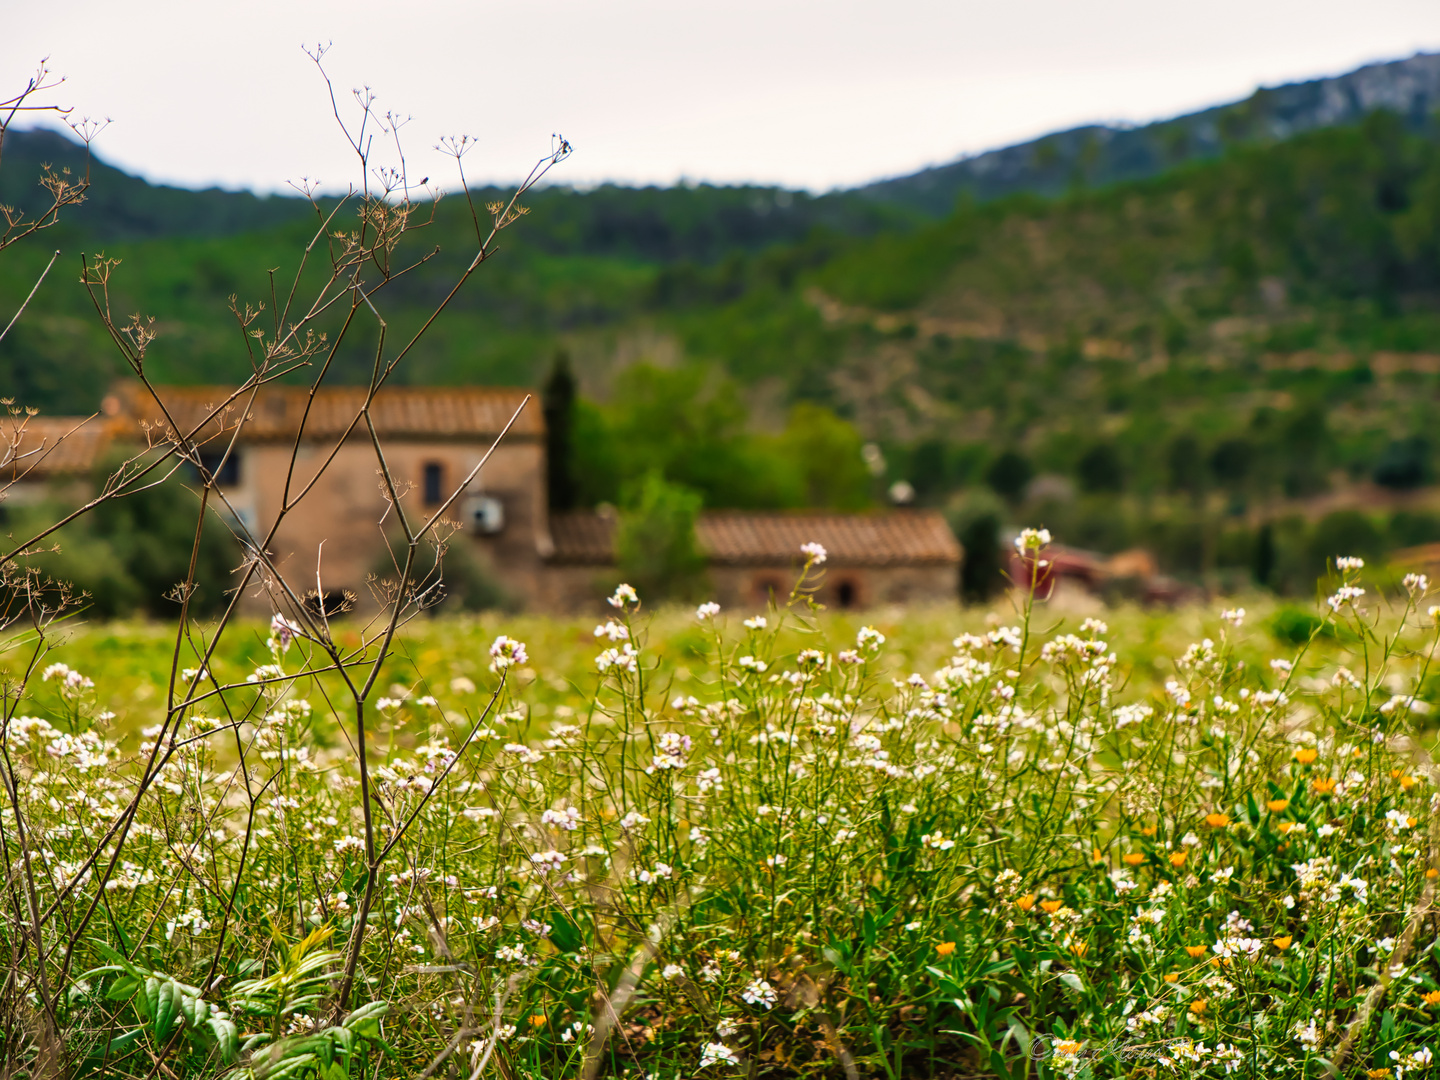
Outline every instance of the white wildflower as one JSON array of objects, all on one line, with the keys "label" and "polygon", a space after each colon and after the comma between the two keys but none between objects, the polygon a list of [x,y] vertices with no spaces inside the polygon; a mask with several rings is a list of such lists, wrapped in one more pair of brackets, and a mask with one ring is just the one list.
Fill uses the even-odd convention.
[{"label": "white wildflower", "polygon": [[703,1046],[701,1058],[698,1067],[702,1069],[714,1064],[738,1064],[740,1060],[736,1053],[723,1043],[709,1042]]},{"label": "white wildflower", "polygon": [[515,665],[523,665],[529,660],[524,643],[504,635],[499,635],[488,650],[492,660],[491,670],[498,672]]},{"label": "white wildflower", "polygon": [[628,584],[619,584],[613,594],[606,600],[613,608],[622,609],[629,605],[638,605],[639,601],[638,595],[633,587]]},{"label": "white wildflower", "polygon": [[1015,538],[1013,542],[1016,550],[1023,553],[1028,550],[1039,550],[1051,543],[1051,535],[1047,529],[1024,528]]},{"label": "white wildflower", "polygon": [[767,1009],[771,1008],[776,1004],[777,998],[776,992],[766,980],[757,978],[752,981],[741,993],[742,999],[748,1004],[761,1006]]}]

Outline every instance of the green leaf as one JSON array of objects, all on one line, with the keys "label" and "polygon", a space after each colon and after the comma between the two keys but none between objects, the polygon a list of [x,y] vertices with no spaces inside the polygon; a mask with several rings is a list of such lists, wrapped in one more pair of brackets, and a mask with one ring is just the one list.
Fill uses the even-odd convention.
[{"label": "green leaf", "polygon": [[180,991],[173,979],[165,979],[159,986],[154,1024],[154,1030],[157,1040],[162,1042],[170,1035],[177,1013],[177,1000]]},{"label": "green leaf", "polygon": [[198,1006],[202,1004],[199,999],[183,992],[177,992],[176,999],[176,1005],[186,1024],[192,1030],[199,1026],[197,1019]]},{"label": "green leaf", "polygon": [[956,997],[962,994],[962,987],[956,982],[950,974],[930,965],[926,965],[926,971],[935,977],[939,983],[938,991],[942,997]]},{"label": "green leaf", "polygon": [[[115,1001],[126,999],[133,995],[141,986],[142,982],[132,976],[126,975],[113,983],[105,996],[108,1000]],[[113,968],[97,969],[97,971],[109,971],[120,970]],[[82,978],[97,972],[87,972]]]},{"label": "green leaf", "polygon": [[77,978],[82,980],[109,974],[126,971],[126,969],[118,965],[111,964],[90,969],[80,974]]},{"label": "green leaf", "polygon": [[347,1057],[354,1052],[358,1039],[362,1037],[355,1031],[342,1025],[325,1028],[320,1034],[316,1048],[327,1061],[333,1059],[337,1053],[343,1057]]},{"label": "green leaf", "polygon": [[130,961],[107,944],[96,939],[90,939],[90,943],[96,952],[113,964],[125,969],[129,969],[133,966]]},{"label": "green leaf", "polygon": [[1030,1053],[1032,1038],[1031,1034],[1022,1022],[1017,1019],[1012,1019],[1007,1034],[1007,1038],[1013,1038],[1028,1057]]},{"label": "green leaf", "polygon": [[98,1048],[90,1057],[96,1060],[106,1057],[114,1058],[126,1052],[139,1040],[143,1033],[142,1029],[137,1028],[112,1039],[109,1043]]},{"label": "green leaf", "polygon": [[556,911],[551,914],[552,928],[549,938],[561,952],[576,952],[583,946],[583,937],[577,925],[563,912]]},{"label": "green leaf", "polygon": [[977,977],[982,978],[1009,971],[1015,967],[1015,962],[1014,958],[1009,958],[993,962],[985,966],[978,972]]},{"label": "green leaf", "polygon": [[271,1037],[269,1033],[261,1032],[248,1037],[240,1048],[241,1052],[248,1054],[258,1047],[269,1041]]},{"label": "green leaf", "polygon": [[368,1036],[379,1036],[379,1021],[389,1012],[389,1003],[382,1001],[372,1001],[358,1008],[349,1014],[343,1022],[343,1027]]},{"label": "green leaf", "polygon": [[213,1032],[222,1061],[228,1064],[234,1062],[239,1055],[238,1038],[238,1029],[232,1020],[217,1011],[211,1015],[208,1021],[209,1028]]},{"label": "green leaf", "polygon": [[272,1068],[268,1068],[263,1065],[255,1069],[256,1080],[281,1080],[298,1074],[315,1063],[317,1057],[312,1053],[305,1053],[295,1057],[285,1058]]},{"label": "green leaf", "polygon": [[155,1018],[158,1012],[160,980],[151,974],[144,979],[144,993],[142,999],[144,1007],[144,1015],[147,1020]]},{"label": "green leaf", "polygon": [[1062,972],[1059,977],[1063,984],[1079,993],[1083,993],[1085,989],[1084,984],[1079,976],[1072,972]]}]

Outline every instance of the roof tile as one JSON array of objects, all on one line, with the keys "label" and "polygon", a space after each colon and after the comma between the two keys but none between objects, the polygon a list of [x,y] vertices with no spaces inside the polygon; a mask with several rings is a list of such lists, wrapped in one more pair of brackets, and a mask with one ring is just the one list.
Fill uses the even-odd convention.
[{"label": "roof tile", "polygon": [[[117,389],[118,412],[140,424],[167,427],[165,413],[184,431],[194,430],[227,401],[222,417],[208,424],[212,436],[233,428],[243,417],[242,440],[293,439],[303,423],[308,438],[333,440],[352,427],[364,431],[357,419],[367,393],[364,387],[323,387],[311,396],[309,388],[268,384],[258,389],[247,415],[243,410],[249,394],[236,395],[231,387],[158,387],[166,411],[162,412],[146,389],[132,382]],[[370,413],[380,438],[494,438],[520,409],[509,437],[537,437],[545,430],[538,401],[525,402],[528,393],[520,389],[481,387],[451,387],[439,388],[387,387],[376,393]]]},{"label": "roof tile", "polygon": [[[712,563],[730,565],[785,565],[802,562],[799,545],[814,541],[825,547],[830,562],[837,565],[870,566],[959,563],[962,551],[943,515],[933,511],[905,510],[859,514],[719,511],[701,514],[696,527],[698,545]],[[608,564],[614,560],[613,539],[615,518],[585,512],[552,515],[550,526],[557,562]]]},{"label": "roof tile", "polygon": [[9,416],[0,419],[0,480],[7,481],[18,479],[36,480],[62,474],[81,474],[89,472],[97,463],[115,432],[115,423],[96,417]]}]

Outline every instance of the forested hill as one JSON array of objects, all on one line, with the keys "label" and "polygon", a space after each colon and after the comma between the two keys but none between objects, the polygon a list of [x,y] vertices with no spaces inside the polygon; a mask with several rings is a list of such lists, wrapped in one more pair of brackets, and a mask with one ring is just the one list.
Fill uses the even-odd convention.
[{"label": "forested hill", "polygon": [[[934,222],[848,194],[818,198],[759,188],[545,190],[402,371],[409,382],[541,384],[559,350],[568,351],[584,397],[580,500],[622,499],[627,483],[651,468],[702,493],[708,505],[857,504],[903,478],[936,505],[990,489],[1020,508],[1031,498],[1061,497],[1072,536],[1109,548],[1137,538],[1123,506],[1209,506],[1217,498],[1237,514],[1378,481],[1385,490],[1416,490],[1435,477],[1440,359],[1440,148],[1434,127],[1382,110],[1357,123],[1246,146],[1145,179],[1048,198],[1025,195],[966,205]],[[250,366],[226,299],[269,300],[268,268],[293,268],[314,225],[289,202],[218,193],[177,193],[237,201],[227,220],[255,225],[110,236],[104,250],[120,259],[112,307],[156,316],[161,331],[148,360],[157,381],[209,382],[243,378]],[[55,272],[0,349],[0,383],[6,395],[51,412],[92,409],[118,370],[74,273]],[[441,254],[380,298],[389,324],[400,335],[417,325],[465,257],[469,219],[461,199],[447,199],[416,243]],[[56,246],[72,271],[103,236],[81,220],[0,257],[0,298],[13,311]],[[368,372],[372,342],[357,334],[333,369],[342,381]],[[887,465],[874,485],[852,469],[861,439],[879,442]],[[18,159],[7,152],[4,170],[13,184]]]},{"label": "forested hill", "polygon": [[[450,322],[408,372],[413,382],[536,382],[557,346],[576,352],[589,391],[602,393],[607,370],[628,355],[715,363],[743,383],[764,382],[779,398],[826,400],[880,438],[911,438],[977,424],[1020,438],[1027,423],[1075,408],[1082,386],[1018,376],[1017,358],[1085,357],[1085,387],[1104,385],[1109,416],[1122,407],[1130,385],[1163,360],[1168,372],[1198,362],[1210,371],[1290,353],[1362,356],[1371,350],[1433,350],[1440,181],[1433,130],[1416,134],[1403,118],[1380,112],[1361,125],[1318,131],[1282,143],[1233,149],[1222,159],[1178,168],[1158,178],[1050,200],[1021,197],[970,206],[933,225],[885,212],[854,195],[814,197],[762,188],[547,189],[528,199],[533,212],[506,234],[503,252],[459,299]],[[99,248],[124,260],[115,277],[116,308],[156,315],[164,328],[152,360],[158,378],[202,382],[239,376],[249,366],[227,313],[229,294],[260,300],[268,293],[265,269],[293,265],[313,226],[312,215],[290,200],[159,188],[97,167],[90,199],[42,242],[11,249],[0,262],[0,291],[19,302],[53,247],[64,249],[62,267]],[[92,408],[114,368],[73,273],[55,273],[0,350],[0,374],[8,390],[46,410]],[[438,244],[442,254],[389,297],[400,326],[419,314],[463,254],[467,215],[461,199],[447,199],[419,244]],[[7,186],[39,158],[24,140],[9,140],[3,164]],[[367,347],[359,341],[340,374],[359,372]],[[225,210],[192,229],[208,199]],[[991,353],[1012,358],[959,375]],[[125,207],[115,225],[101,211],[117,203]],[[1029,402],[1017,412],[1000,399]]]},{"label": "forested hill", "polygon": [[[692,185],[634,188],[609,184],[578,191],[561,183],[536,189],[526,200],[532,212],[523,243],[551,254],[592,255],[659,260],[714,261],[733,253],[801,240],[815,229],[860,236],[921,221],[919,212],[881,203],[862,194],[841,192],[820,196],[773,187]],[[47,129],[11,131],[5,135],[0,173],[0,202],[33,216],[49,205],[45,192],[36,182],[46,164],[78,178],[88,170],[93,184],[84,203],[67,211],[59,235],[82,244],[175,237],[210,238],[262,231],[312,220],[313,209],[299,195],[260,197],[248,192],[214,188],[200,191],[151,184],[104,162],[102,137],[93,153],[69,137]],[[509,196],[508,188],[475,188],[472,196],[480,203]]]},{"label": "forested hill", "polygon": [[0,172],[0,202],[33,217],[50,205],[48,197],[37,181],[46,165],[77,180],[89,174],[91,185],[85,202],[66,211],[60,235],[69,240],[98,246],[117,240],[141,240],[169,236],[216,237],[266,229],[305,218],[308,209],[300,198],[269,197],[218,189],[196,190],[151,184],[110,165],[70,137],[47,129],[12,130],[5,134]]},{"label": "forested hill", "polygon": [[1407,59],[1370,65],[1340,76],[1258,89],[1248,99],[1137,127],[1088,125],[860,187],[861,194],[938,217],[948,215],[962,196],[981,202],[1022,192],[1052,196],[1079,189],[1150,177],[1185,163],[1216,158],[1230,147],[1281,140],[1315,129],[1356,123],[1380,108],[1397,114],[1413,129],[1423,129],[1440,103],[1440,54],[1421,54]]}]

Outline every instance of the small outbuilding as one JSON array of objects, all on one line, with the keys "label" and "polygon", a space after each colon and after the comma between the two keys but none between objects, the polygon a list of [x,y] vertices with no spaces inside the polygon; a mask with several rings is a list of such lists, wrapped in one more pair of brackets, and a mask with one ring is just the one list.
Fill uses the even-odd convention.
[{"label": "small outbuilding", "polygon": [[[714,597],[723,605],[763,605],[772,595],[787,596],[804,561],[800,545],[815,542],[827,549],[825,572],[815,599],[833,609],[851,609],[885,604],[953,601],[957,597],[962,550],[944,516],[934,511],[909,509],[866,513],[713,511],[700,514],[696,524],[696,544],[705,558]],[[614,580],[614,513],[581,512],[553,515],[551,520],[553,583],[559,591],[553,606],[572,607],[595,592],[596,579]]]}]

